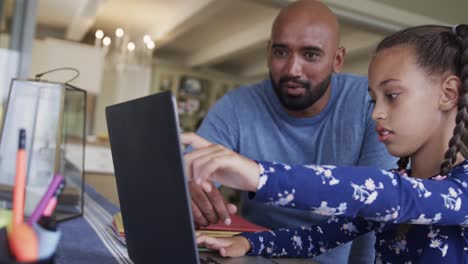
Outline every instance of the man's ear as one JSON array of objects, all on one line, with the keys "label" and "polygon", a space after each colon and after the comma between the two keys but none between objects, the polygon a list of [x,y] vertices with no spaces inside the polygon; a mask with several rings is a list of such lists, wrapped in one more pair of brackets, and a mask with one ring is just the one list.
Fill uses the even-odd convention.
[{"label": "man's ear", "polygon": [[461,81],[458,77],[454,75],[451,75],[446,78],[445,79],[442,83],[440,93],[441,91],[441,96],[439,102],[439,109],[443,111],[449,111],[457,107],[458,102],[459,98],[459,94],[461,89]]},{"label": "man's ear", "polygon": [[333,66],[333,70],[335,73],[339,73],[342,69],[344,63],[344,59],[346,51],[347,50],[343,47],[339,47],[336,52],[334,61]]}]

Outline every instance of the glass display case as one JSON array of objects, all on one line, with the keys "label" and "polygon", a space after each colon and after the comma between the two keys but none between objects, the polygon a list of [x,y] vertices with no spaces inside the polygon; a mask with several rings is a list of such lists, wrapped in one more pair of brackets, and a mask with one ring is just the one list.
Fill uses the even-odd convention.
[{"label": "glass display case", "polygon": [[50,82],[39,80],[24,80],[14,79],[12,82],[2,125],[0,143],[0,207],[11,207],[12,188],[14,184],[16,168],[16,155],[18,148],[18,134],[20,129],[26,129],[27,179],[25,197],[25,218],[30,215],[47,189],[54,175],[59,174],[65,178],[65,187],[58,200],[58,204],[54,215],[57,220],[63,220],[82,215],[83,211],[83,187],[86,110],[86,91],[68,84]]}]

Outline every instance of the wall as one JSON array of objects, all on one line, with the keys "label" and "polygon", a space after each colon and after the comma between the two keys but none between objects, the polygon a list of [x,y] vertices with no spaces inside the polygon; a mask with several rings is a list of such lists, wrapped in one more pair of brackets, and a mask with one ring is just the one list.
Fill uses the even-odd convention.
[{"label": "wall", "polygon": [[[49,38],[44,39],[36,39],[33,44],[31,60],[31,78],[40,73],[57,68],[64,67],[69,67],[76,68],[80,73],[79,77],[71,82],[71,84],[87,91],[88,95],[87,101],[86,118],[86,132],[90,133],[93,126],[94,114],[94,97],[99,94],[101,90],[101,82],[104,64],[104,53],[101,49],[97,49],[93,46],[74,42]],[[49,73],[40,78],[46,80],[60,82],[65,82],[75,76],[74,71],[64,70]]]},{"label": "wall", "polygon": [[93,133],[97,135],[106,136],[107,134],[107,126],[105,116],[105,108],[110,105],[145,96],[150,94],[151,77],[151,71],[149,68],[137,67],[129,67],[119,70],[112,63],[106,63],[103,76],[101,93],[98,96],[96,104],[96,109],[94,115],[94,128]]},{"label": "wall", "polygon": [[[65,67],[73,67],[80,71],[80,76],[75,80],[70,83],[93,94],[97,94],[100,92],[102,75],[104,60],[104,54],[101,50],[89,45],[56,39],[49,38],[42,40],[35,40],[32,51],[31,66],[31,78],[36,74],[56,68]],[[58,72],[50,73],[50,75],[44,75],[43,79],[64,82],[72,78],[75,74],[70,71],[60,71]]]},{"label": "wall", "polygon": [[[157,59],[153,69],[153,76],[151,88],[151,93],[169,90],[178,98],[179,116],[182,130],[187,131],[194,131],[213,104],[224,94],[228,91],[232,89],[248,82],[248,81],[237,76],[223,73],[208,69],[195,69],[167,61]],[[184,94],[181,90],[182,81],[187,77],[201,81],[203,88],[202,93],[197,95]],[[184,105],[189,101],[195,101],[199,102],[198,110],[191,112],[184,111]]]}]

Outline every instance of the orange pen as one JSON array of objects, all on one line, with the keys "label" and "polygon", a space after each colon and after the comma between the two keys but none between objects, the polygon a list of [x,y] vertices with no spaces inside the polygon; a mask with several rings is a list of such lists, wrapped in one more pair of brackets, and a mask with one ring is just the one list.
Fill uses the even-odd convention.
[{"label": "orange pen", "polygon": [[12,208],[13,214],[12,218],[13,226],[16,224],[22,224],[24,221],[24,209],[25,199],[26,177],[26,164],[27,160],[25,147],[26,139],[26,133],[25,129],[20,129],[19,140],[19,145],[17,154],[16,165],[16,171],[15,182],[13,190],[13,201]]}]

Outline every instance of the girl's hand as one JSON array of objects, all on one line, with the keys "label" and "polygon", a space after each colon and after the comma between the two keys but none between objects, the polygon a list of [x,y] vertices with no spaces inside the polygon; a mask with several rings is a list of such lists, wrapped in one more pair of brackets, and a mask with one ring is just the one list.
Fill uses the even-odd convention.
[{"label": "girl's hand", "polygon": [[183,144],[190,145],[194,150],[184,156],[186,168],[186,173],[190,180],[194,180],[197,184],[201,184],[202,188],[207,192],[211,191],[212,185],[207,181],[215,181],[226,186],[242,190],[256,192],[259,180],[260,168],[257,163],[228,149],[223,146],[212,143],[194,133],[183,133],[181,136],[181,141]]},{"label": "girl's hand", "polygon": [[218,252],[222,257],[240,257],[244,255],[251,250],[251,246],[249,241],[245,237],[241,236],[227,237],[217,238],[202,234],[197,232],[196,235],[196,243],[200,246],[202,246],[210,250],[214,250]]}]

